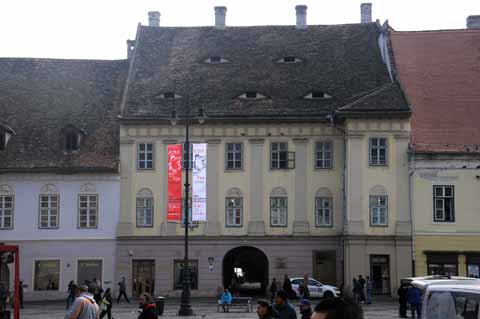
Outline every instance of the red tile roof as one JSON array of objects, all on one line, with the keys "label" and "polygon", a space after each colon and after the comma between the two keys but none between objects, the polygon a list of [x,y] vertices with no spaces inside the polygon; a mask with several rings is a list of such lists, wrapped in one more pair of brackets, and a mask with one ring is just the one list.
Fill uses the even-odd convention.
[{"label": "red tile roof", "polygon": [[445,30],[443,31],[399,32],[392,31],[390,35],[399,79],[413,110],[412,121],[412,147],[418,152],[480,152],[480,30]]}]

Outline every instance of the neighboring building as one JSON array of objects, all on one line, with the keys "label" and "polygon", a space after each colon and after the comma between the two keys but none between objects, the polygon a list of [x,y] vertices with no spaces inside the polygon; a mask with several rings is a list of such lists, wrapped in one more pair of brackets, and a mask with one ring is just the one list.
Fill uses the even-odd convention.
[{"label": "neighboring building", "polygon": [[[219,286],[232,284],[233,272],[242,275],[252,286],[263,290],[274,276],[281,281],[285,273],[293,276],[309,273],[321,281],[349,287],[354,275],[370,275],[374,280],[376,293],[393,292],[402,277],[411,276],[411,226],[408,205],[408,151],[410,110],[397,82],[392,82],[389,72],[390,65],[384,31],[365,14],[361,24],[306,26],[306,7],[297,5],[297,26],[225,27],[225,7],[216,7],[216,25],[211,27],[159,27],[159,13],[151,12],[149,26],[139,26],[135,41],[127,41],[130,67],[121,105],[120,147],[121,167],[121,216],[118,228],[117,279],[124,275],[133,294],[146,290],[161,294],[180,295],[184,230],[181,223],[166,222],[167,194],[167,145],[185,141],[184,117],[188,111],[195,116],[201,110],[207,115],[202,125],[192,120],[191,142],[208,142],[207,191],[207,222],[194,223],[190,235],[190,252],[193,295],[215,295]],[[174,109],[180,118],[176,126],[170,125]]]},{"label": "neighboring building", "polygon": [[[86,279],[91,280],[95,277],[110,287],[114,286],[115,245],[116,227],[119,217],[120,186],[119,165],[119,127],[117,118],[119,99],[125,79],[127,65],[125,61],[101,61],[1,58],[0,63],[0,243],[20,245],[20,278],[25,284],[25,300],[65,298],[65,291],[70,280],[82,283]],[[12,285],[13,275],[9,275],[9,268],[2,264],[0,277]]]},{"label": "neighboring building", "polygon": [[413,110],[410,152],[410,190],[412,198],[412,212],[414,220],[415,275],[435,274],[479,276],[480,260],[480,221],[479,217],[480,203],[478,199],[480,191],[480,80],[479,58],[480,30],[479,16],[471,16],[468,20],[470,28],[465,30],[448,30],[413,32],[390,32],[397,73]]}]

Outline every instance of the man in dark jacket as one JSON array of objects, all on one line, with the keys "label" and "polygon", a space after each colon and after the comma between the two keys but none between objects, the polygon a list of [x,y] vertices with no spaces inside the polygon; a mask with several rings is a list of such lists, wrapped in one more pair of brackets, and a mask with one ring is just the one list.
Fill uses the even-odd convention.
[{"label": "man in dark jacket", "polygon": [[155,303],[154,302],[152,296],[148,293],[142,293],[139,300],[139,304],[141,312],[140,313],[138,317],[138,319],[156,319],[158,318],[158,314]]},{"label": "man in dark jacket", "polygon": [[316,306],[312,315],[310,319],[362,319],[364,318],[362,309],[357,303],[350,299],[346,298],[328,298],[323,300]]},{"label": "man in dark jacket", "polygon": [[295,309],[288,302],[288,293],[283,290],[279,290],[276,295],[275,299],[275,303],[273,307],[273,308],[278,314],[278,319],[296,319],[297,317]]},{"label": "man in dark jacket", "polygon": [[258,302],[257,310],[257,314],[259,319],[272,319],[274,318],[273,314],[274,312],[271,305],[270,305],[268,301],[263,299],[259,299]]},{"label": "man in dark jacket", "polygon": [[403,282],[397,291],[397,293],[399,297],[399,314],[401,318],[407,318],[407,296],[408,286],[405,284]]},{"label": "man in dark jacket", "polygon": [[420,289],[414,286],[412,286],[408,289],[407,294],[407,300],[410,305],[411,309],[411,318],[414,319],[415,317],[415,312],[420,319],[421,315],[421,293]]}]

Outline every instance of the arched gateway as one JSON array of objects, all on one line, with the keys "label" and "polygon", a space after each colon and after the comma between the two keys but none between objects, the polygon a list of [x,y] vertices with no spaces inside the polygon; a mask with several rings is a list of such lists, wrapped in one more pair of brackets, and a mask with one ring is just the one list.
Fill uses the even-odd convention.
[{"label": "arched gateway", "polygon": [[267,287],[269,278],[268,275],[268,258],[262,251],[254,247],[248,246],[241,246],[230,250],[225,255],[223,261],[223,283],[224,287],[231,287],[233,282],[234,289],[236,285],[239,292],[259,293],[264,294]]}]

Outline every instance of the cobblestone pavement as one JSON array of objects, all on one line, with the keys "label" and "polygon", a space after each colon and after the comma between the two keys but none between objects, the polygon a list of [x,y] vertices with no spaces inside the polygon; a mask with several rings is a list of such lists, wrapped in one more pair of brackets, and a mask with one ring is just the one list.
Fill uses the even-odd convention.
[{"label": "cobblestone pavement", "polygon": [[[255,311],[256,307],[252,313],[245,312],[245,309],[233,309],[228,313],[217,313],[217,307],[214,299],[193,299],[192,303],[195,314],[194,318],[234,319],[253,319],[257,318]],[[60,319],[64,318],[66,311],[63,303],[30,304],[26,304],[24,309],[22,309],[20,319]],[[390,300],[382,300],[372,305],[364,306],[365,316],[366,319],[377,319],[398,318],[397,302]],[[112,312],[114,319],[136,319],[138,315],[136,306],[133,302],[130,304],[122,303],[119,305],[115,304]],[[178,318],[177,314],[179,306],[179,300],[167,300],[165,307],[165,311],[162,317],[166,319],[171,318]]]}]

